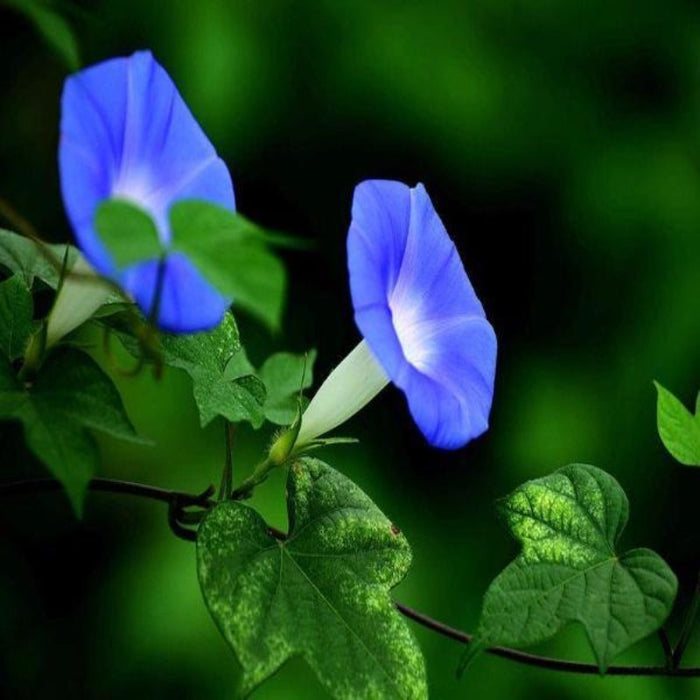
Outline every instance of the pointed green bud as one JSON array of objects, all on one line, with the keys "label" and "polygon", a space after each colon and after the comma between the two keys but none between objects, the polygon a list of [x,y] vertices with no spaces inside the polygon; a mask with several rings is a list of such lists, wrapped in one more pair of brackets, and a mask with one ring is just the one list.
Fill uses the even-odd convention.
[{"label": "pointed green bud", "polygon": [[279,466],[285,463],[290,457],[295,446],[301,425],[301,405],[299,401],[297,408],[296,416],[292,424],[279,435],[272,445],[269,451],[269,459],[275,466]]}]

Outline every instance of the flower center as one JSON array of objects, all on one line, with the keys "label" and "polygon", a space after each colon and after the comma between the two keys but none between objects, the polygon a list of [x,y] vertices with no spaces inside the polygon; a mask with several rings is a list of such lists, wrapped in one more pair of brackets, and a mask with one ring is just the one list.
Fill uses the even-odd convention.
[{"label": "flower center", "polygon": [[430,353],[430,349],[426,341],[423,325],[421,321],[418,307],[407,307],[403,305],[392,305],[390,300],[389,305],[392,315],[395,330],[405,356],[409,363],[419,370],[424,370],[427,365],[427,359]]}]

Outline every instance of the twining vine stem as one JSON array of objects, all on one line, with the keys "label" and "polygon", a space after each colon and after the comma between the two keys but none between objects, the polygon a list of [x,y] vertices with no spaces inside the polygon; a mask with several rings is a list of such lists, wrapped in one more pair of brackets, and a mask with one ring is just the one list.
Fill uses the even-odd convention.
[{"label": "twining vine stem", "polygon": [[233,488],[233,444],[235,425],[227,420],[224,420],[225,447],[225,457],[224,468],[222,472],[222,478],[219,493],[219,500],[229,498]]},{"label": "twining vine stem", "polygon": [[[88,490],[125,494],[166,503],[169,507],[169,522],[175,534],[187,540],[196,540],[196,532],[183,527],[181,523],[195,523],[200,513],[185,512],[187,508],[209,509],[216,504],[212,497],[215,490],[212,485],[200,494],[191,494],[174,490],[169,490],[140,483],[95,477],[89,483]],[[609,666],[605,673],[610,676],[700,677],[700,667],[677,667],[689,640],[692,627],[700,605],[700,577],[677,644],[672,653],[674,663],[663,666]],[[532,654],[507,647],[492,647],[485,649],[487,653],[519,663],[550,670],[589,675],[601,675],[597,665],[564,660]],[[468,645],[473,641],[473,635],[449,626],[400,602],[394,602],[396,609],[406,617],[420,625],[449,639]],[[0,497],[29,494],[45,491],[60,491],[62,487],[59,481],[51,478],[23,480],[0,484]],[[285,539],[285,534],[271,528],[271,534],[279,539]],[[669,645],[665,633],[661,633],[662,641],[666,639],[665,648]]]},{"label": "twining vine stem", "polygon": [[[505,647],[492,647],[485,650],[489,654],[524,664],[551,670],[590,675],[600,675],[600,671],[597,665],[563,660],[536,655]],[[604,675],[619,676],[662,676],[685,677],[700,677],[700,668],[673,668],[666,666],[609,666]],[[415,622],[450,639],[469,645],[473,640],[473,635],[458,630],[436,620],[399,602],[395,602],[396,608],[404,615]]]}]

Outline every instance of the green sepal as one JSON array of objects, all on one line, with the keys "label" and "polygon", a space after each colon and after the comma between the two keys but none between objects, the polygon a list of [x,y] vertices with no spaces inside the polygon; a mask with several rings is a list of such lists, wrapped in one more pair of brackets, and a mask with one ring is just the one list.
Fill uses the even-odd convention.
[{"label": "green sepal", "polygon": [[269,459],[274,465],[279,466],[285,464],[291,455],[300,430],[302,413],[301,404],[299,399],[296,415],[293,422],[288,428],[284,429],[274,442],[269,451]]},{"label": "green sepal", "polygon": [[303,454],[330,446],[341,445],[356,444],[360,441],[356,438],[350,437],[336,436],[338,437],[318,438],[314,439],[304,444],[302,448],[297,451],[297,454]]}]

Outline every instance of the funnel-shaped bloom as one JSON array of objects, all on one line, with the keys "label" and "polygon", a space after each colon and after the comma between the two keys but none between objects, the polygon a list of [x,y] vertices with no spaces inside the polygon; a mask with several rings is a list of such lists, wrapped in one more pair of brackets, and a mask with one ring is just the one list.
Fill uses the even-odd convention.
[{"label": "funnel-shaped bloom", "polygon": [[[136,301],[147,315],[152,311],[157,283],[159,261],[154,259],[119,270],[93,227],[98,204],[110,198],[126,199],[146,210],[156,222],[160,238],[166,249],[170,239],[168,212],[171,205],[180,198],[205,200],[232,210],[235,206],[233,187],[228,170],[197,123],[168,75],[149,52],[138,52],[127,58],[112,59],[87,69],[67,79],[63,90],[59,155],[61,187],[66,210],[85,258],[96,271],[117,281]],[[217,292],[181,253],[167,254],[162,276],[158,323],[163,329],[178,332],[203,330],[217,325],[231,301]]]},{"label": "funnel-shaped bloom", "polygon": [[365,339],[333,372],[312,401],[303,417],[298,443],[301,447],[338,425],[370,400],[390,380],[404,391],[415,422],[432,445],[449,449],[458,448],[487,430],[494,387],[497,339],[464,269],[458,253],[422,184],[412,188],[394,181],[365,181],[355,189],[347,246],[351,290],[356,322]]}]

